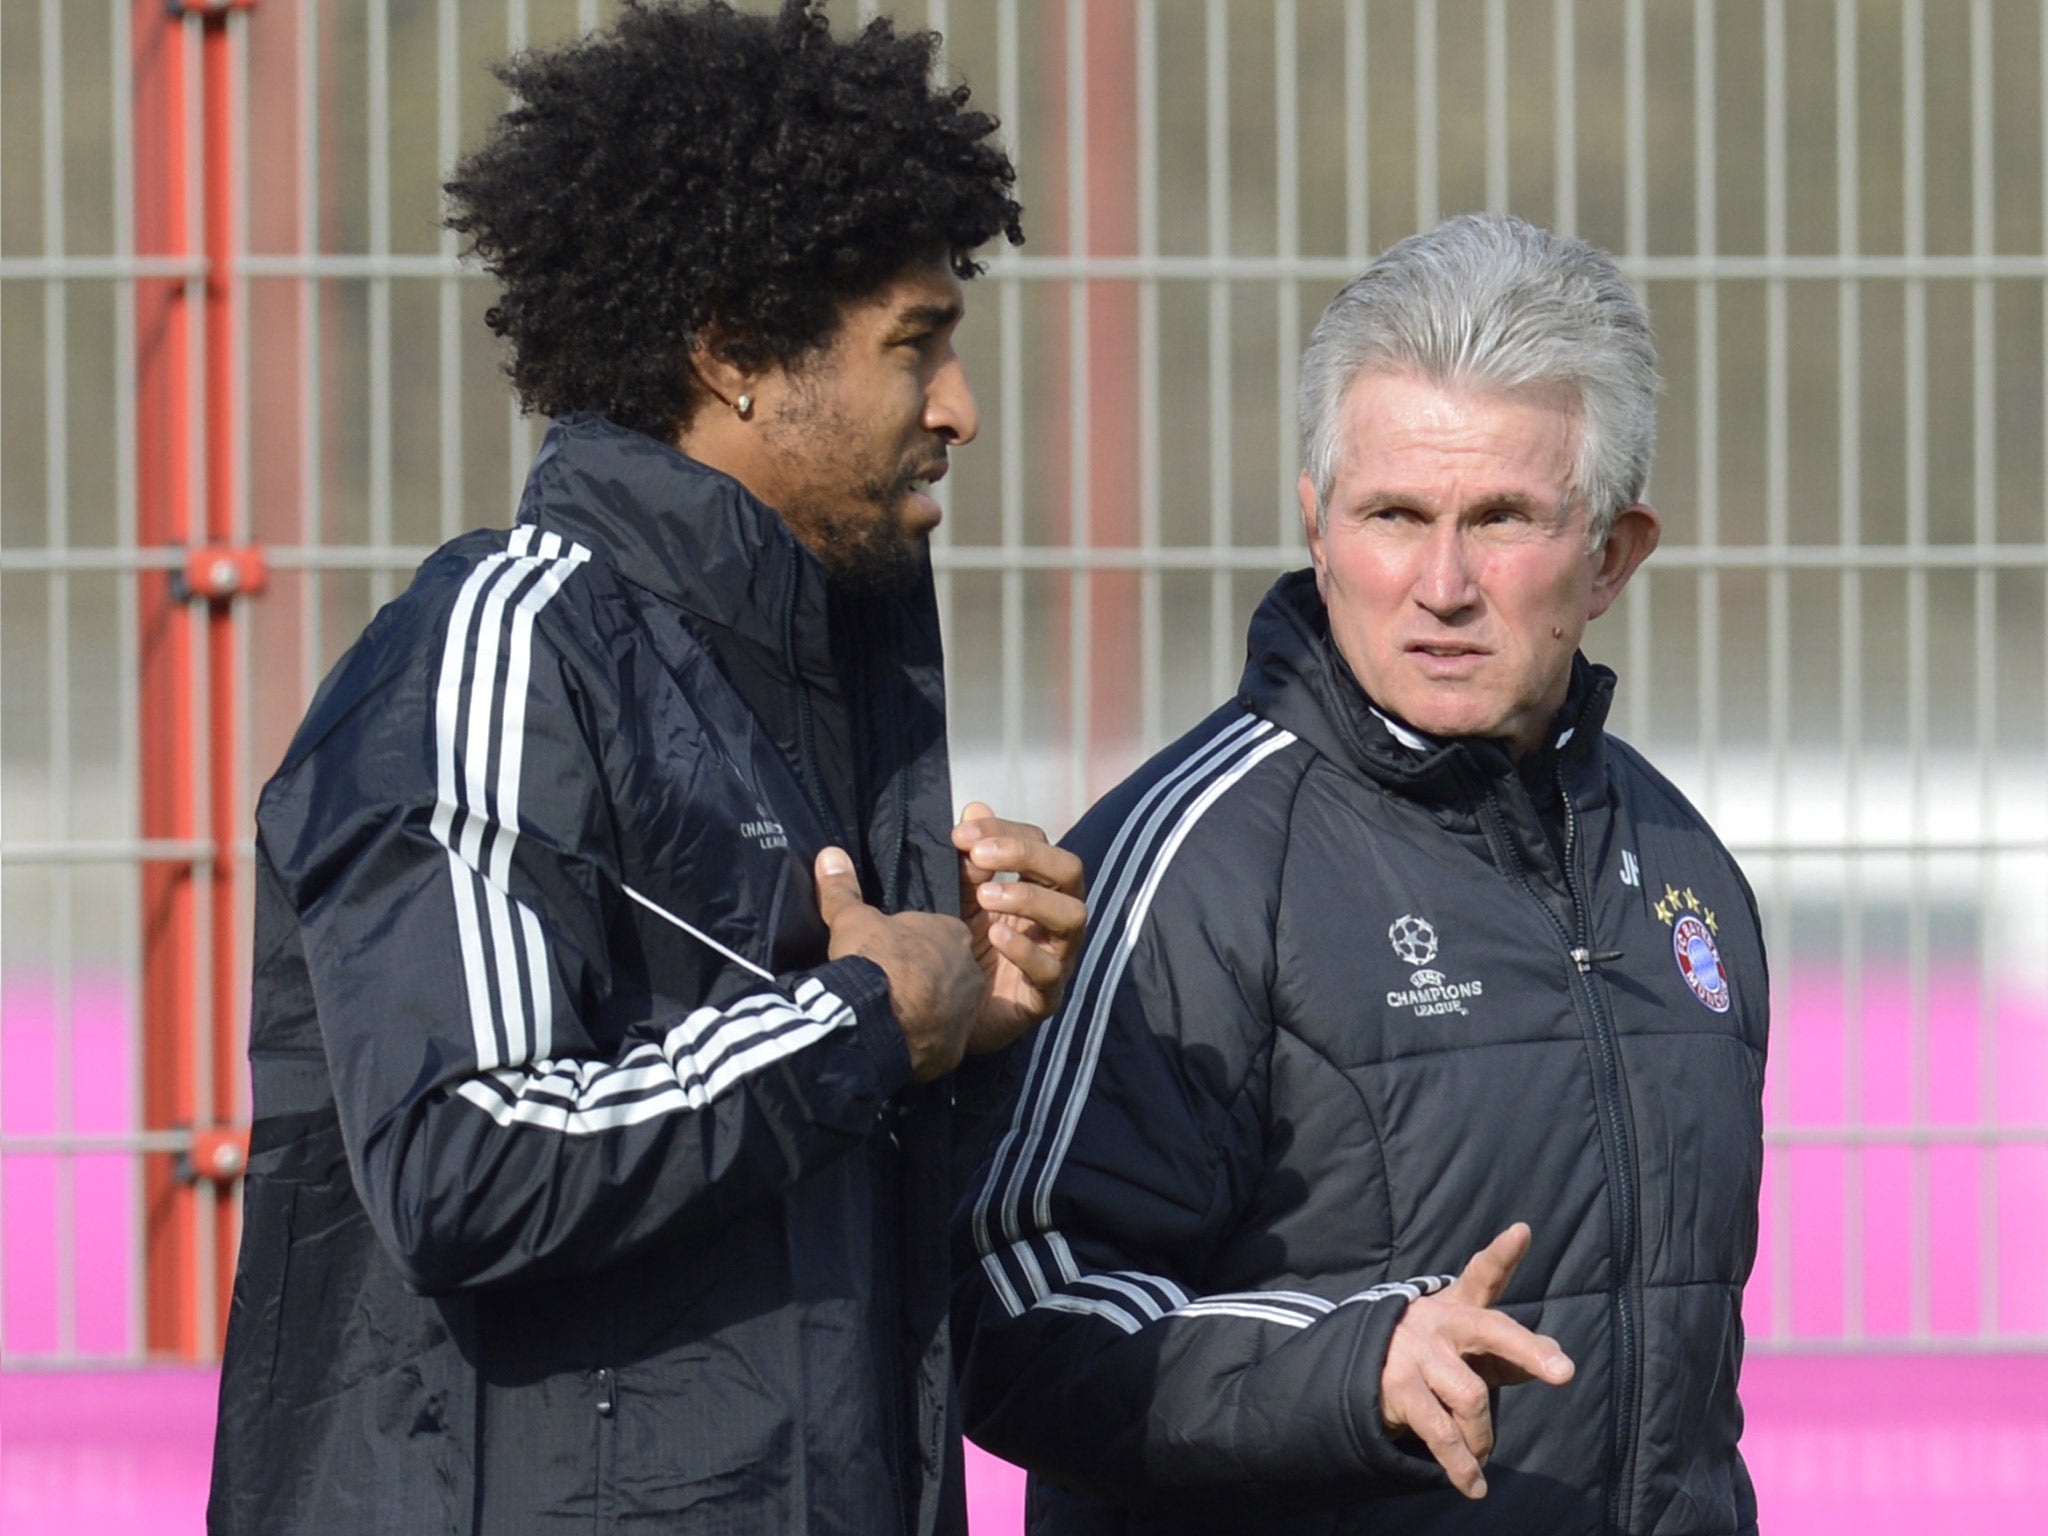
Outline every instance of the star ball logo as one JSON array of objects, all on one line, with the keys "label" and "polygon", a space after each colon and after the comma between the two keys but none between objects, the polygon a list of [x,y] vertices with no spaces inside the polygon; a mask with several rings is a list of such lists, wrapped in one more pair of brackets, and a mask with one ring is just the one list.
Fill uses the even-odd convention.
[{"label": "star ball logo", "polygon": [[1411,988],[1391,990],[1386,993],[1386,1005],[1393,1009],[1412,1009],[1418,1017],[1445,1014],[1468,1015],[1467,1001],[1482,996],[1482,983],[1477,979],[1461,982],[1450,982],[1441,972],[1427,968],[1438,952],[1438,936],[1432,924],[1423,918],[1404,913],[1389,926],[1388,937],[1395,956],[1414,969],[1409,978]]},{"label": "star ball logo", "polygon": [[1730,983],[1715,941],[1719,928],[1714,914],[1688,886],[1683,893],[1667,884],[1662,897],[1652,907],[1659,920],[1672,928],[1674,959],[1683,978],[1697,999],[1715,1013],[1727,1013],[1733,1000]]},{"label": "star ball logo", "polygon": [[1438,947],[1437,935],[1432,925],[1425,919],[1404,913],[1389,926],[1388,935],[1396,956],[1410,966],[1424,966],[1435,957]]}]

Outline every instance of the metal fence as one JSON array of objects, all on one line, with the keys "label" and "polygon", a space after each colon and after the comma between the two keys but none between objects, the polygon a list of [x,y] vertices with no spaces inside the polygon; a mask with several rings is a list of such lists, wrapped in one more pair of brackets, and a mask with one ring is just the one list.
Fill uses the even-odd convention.
[{"label": "metal fence", "polygon": [[[1030,242],[974,283],[962,345],[982,399],[983,440],[960,455],[937,548],[950,645],[957,791],[1063,828],[1087,801],[1233,687],[1245,617],[1276,571],[1300,564],[1291,375],[1323,300],[1379,246],[1459,208],[1506,208],[1612,248],[1653,307],[1669,381],[1655,484],[1667,543],[1591,640],[1623,676],[1616,723],[1694,796],[1745,859],[1766,910],[1776,975],[1764,1243],[1749,1314],[1756,1348],[2048,1347],[2048,218],[2048,4],[1690,0],[935,0],[891,9],[947,36],[947,61],[999,115],[1020,166]],[[0,6],[0,1348],[9,1367],[213,1352],[232,1245],[251,799],[320,674],[428,549],[462,528],[506,519],[538,431],[511,407],[481,314],[489,291],[438,225],[440,174],[505,104],[487,62],[603,21],[594,0],[5,1]]]}]

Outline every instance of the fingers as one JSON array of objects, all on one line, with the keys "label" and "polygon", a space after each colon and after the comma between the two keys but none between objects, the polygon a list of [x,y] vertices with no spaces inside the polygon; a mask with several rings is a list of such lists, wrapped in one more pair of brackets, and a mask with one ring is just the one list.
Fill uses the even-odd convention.
[{"label": "fingers", "polygon": [[1014,965],[1033,984],[1042,989],[1053,989],[1062,981],[1064,973],[1064,956],[1040,942],[1030,933],[999,920],[989,926],[987,937],[991,947]]},{"label": "fingers", "polygon": [[1511,1385],[1537,1379],[1549,1385],[1561,1385],[1570,1380],[1576,1367],[1553,1338],[1535,1333],[1498,1311],[1479,1312],[1467,1321],[1459,1333],[1459,1352],[1493,1385]]},{"label": "fingers", "polygon": [[1470,1259],[1452,1289],[1462,1300],[1479,1307],[1490,1307],[1504,1291],[1511,1276],[1528,1251],[1532,1238],[1531,1228],[1524,1222],[1516,1222],[1496,1236],[1486,1247]]},{"label": "fingers", "polygon": [[[1455,1488],[1469,1498],[1483,1498],[1487,1490],[1482,1463],[1493,1444],[1489,1408],[1483,1383],[1479,1387],[1476,1419],[1484,1428],[1475,1430],[1473,1417],[1459,1418],[1418,1370],[1391,1390],[1383,1390],[1382,1411],[1389,1424],[1409,1430],[1431,1452]],[[1477,1433],[1484,1450],[1475,1449],[1473,1434]]]},{"label": "fingers", "polygon": [[987,874],[1014,872],[1020,879],[1079,898],[1083,888],[1083,868],[1078,856],[1050,842],[1042,829],[1034,825],[997,818],[982,802],[970,802],[952,836],[954,845],[976,869]]},{"label": "fingers", "polygon": [[1086,927],[1086,907],[1080,896],[1021,881],[988,881],[974,887],[974,900],[980,909],[1008,921],[1008,926],[1028,937],[1041,938],[1057,949],[1081,934]]},{"label": "fingers", "polygon": [[850,912],[865,905],[852,861],[846,852],[836,847],[828,847],[820,851],[813,864],[820,914],[829,929]]}]

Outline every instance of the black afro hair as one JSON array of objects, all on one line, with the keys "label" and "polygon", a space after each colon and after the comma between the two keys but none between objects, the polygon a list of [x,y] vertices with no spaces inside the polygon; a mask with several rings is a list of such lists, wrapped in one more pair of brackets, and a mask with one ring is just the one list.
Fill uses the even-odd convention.
[{"label": "black afro hair", "polygon": [[522,53],[498,70],[517,102],[447,182],[448,222],[501,285],[486,323],[512,346],[508,372],[526,409],[553,416],[584,409],[669,441],[690,418],[697,392],[687,354],[700,340],[742,367],[796,363],[830,341],[845,303],[872,293],[914,262],[942,254],[963,279],[980,271],[970,253],[999,233],[1022,243],[1013,167],[963,85],[932,86],[936,33],[899,36],[886,18],[840,40],[808,0],[789,0],[777,16],[744,15],[715,0],[700,4],[628,6],[612,28],[556,50]]}]

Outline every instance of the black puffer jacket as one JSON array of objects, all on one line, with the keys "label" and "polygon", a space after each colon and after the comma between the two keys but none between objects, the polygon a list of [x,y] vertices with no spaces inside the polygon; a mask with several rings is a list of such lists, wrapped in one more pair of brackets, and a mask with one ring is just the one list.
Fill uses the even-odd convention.
[{"label": "black puffer jacket", "polygon": [[433,556],[328,677],[261,804],[252,1045],[255,1117],[242,1249],[224,1363],[210,1529],[237,1534],[606,1531],[927,1532],[965,1523],[944,1324],[951,1092],[916,1089],[880,969],[864,959],[827,962],[810,861],[829,839],[855,850],[869,899],[887,908],[956,908],[938,635],[931,595],[842,607],[779,518],[728,478],[594,417],[553,427],[535,463],[515,530],[467,534]]},{"label": "black puffer jacket", "polygon": [[[1092,932],[1063,1013],[1040,1030],[1015,1109],[957,1222],[956,1315],[969,1434],[1033,1471],[1033,1531],[1748,1533],[1757,1511],[1739,1451],[1740,1298],[1755,1249],[1768,984],[1755,909],[1738,867],[1687,802],[1631,749],[1602,733],[1613,677],[1581,661],[1553,744],[1516,765],[1490,742],[1433,743],[1377,715],[1337,655],[1309,572],[1283,577],[1254,619],[1242,693],[1108,797],[1069,837],[1089,868]],[[1389,1338],[1420,1277],[1449,1273],[1516,1219],[1532,1224],[1535,1244],[1503,1298],[1508,1313],[1559,1340],[1578,1365],[1571,1384],[1501,1392],[1487,1499],[1467,1502],[1414,1444],[1384,1434],[1377,1390]]]}]

